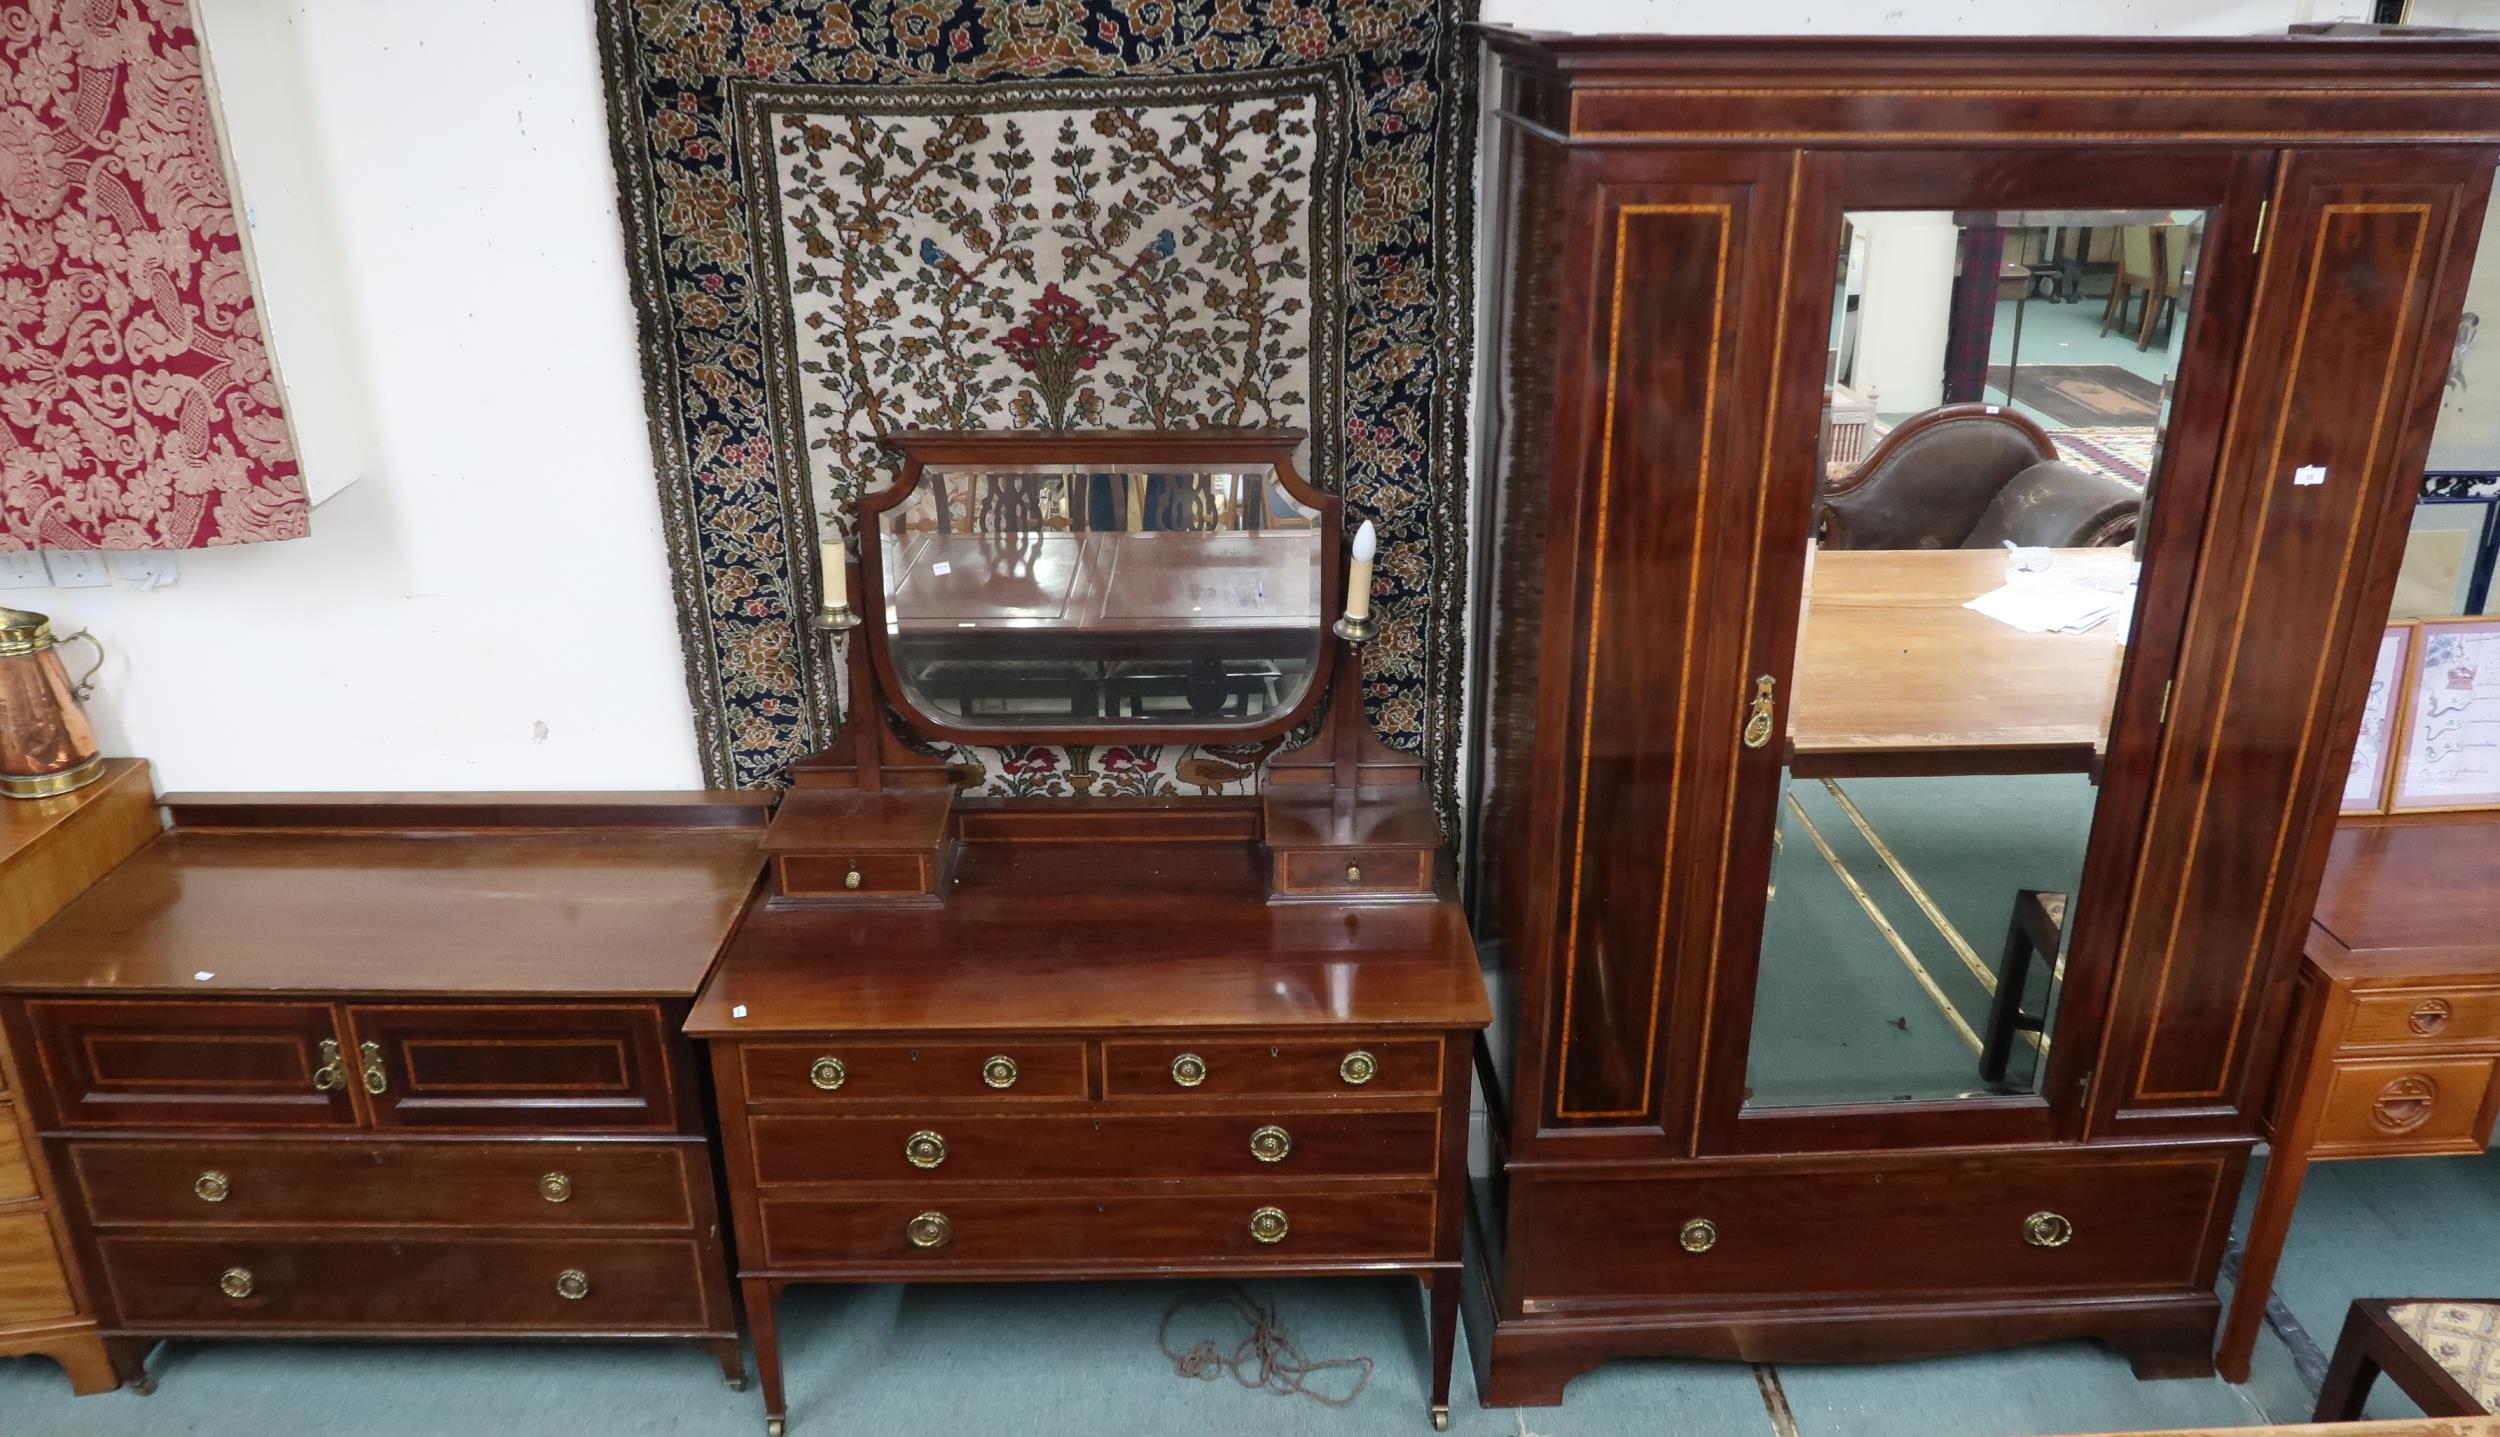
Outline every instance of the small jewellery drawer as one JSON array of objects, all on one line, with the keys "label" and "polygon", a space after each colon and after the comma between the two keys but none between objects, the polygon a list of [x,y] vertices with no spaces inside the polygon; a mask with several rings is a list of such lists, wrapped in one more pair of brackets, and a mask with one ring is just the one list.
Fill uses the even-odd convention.
[{"label": "small jewellery drawer", "polygon": [[866,852],[850,855],[787,855],[778,859],[781,892],[793,898],[909,897],[927,894],[932,888],[932,855],[918,852]]},{"label": "small jewellery drawer", "polygon": [[934,1192],[918,1198],[871,1201],[768,1199],[762,1204],[766,1263],[777,1270],[843,1265],[977,1267],[1046,1264],[1144,1268],[1264,1259],[1283,1264],[1328,1260],[1418,1258],[1431,1253],[1435,1194],[1420,1190],[1382,1192],[1196,1194],[1142,1197],[959,1198]]},{"label": "small jewellery drawer", "polygon": [[1073,1115],[858,1117],[766,1113],[749,1119],[759,1185],[882,1182],[946,1185],[998,1181],[1131,1180],[1431,1175],[1435,1168],[1439,1114],[1433,1110],[1272,1113],[1243,1108],[1238,1116],[1121,1114]]},{"label": "small jewellery drawer", "polygon": [[2343,1041],[2348,1045],[2444,1045],[2500,1042],[2500,989],[2435,990],[2431,989],[2357,992]]},{"label": "small jewellery drawer", "polygon": [[745,1044],[739,1050],[747,1098],[751,1103],[794,1102],[890,1103],[897,1101],[976,1099],[992,1101],[1039,1098],[1064,1099],[1086,1097],[1084,1045],[1078,1042],[863,1042],[829,1038],[821,1042]]},{"label": "small jewellery drawer", "polygon": [[101,1228],[141,1225],[220,1227],[303,1224],[531,1228],[615,1227],[684,1230],[694,1222],[690,1183],[705,1180],[700,1147],[666,1143],[343,1143],[74,1141],[65,1145],[67,1173],[83,1195],[91,1223]]},{"label": "small jewellery drawer", "polygon": [[39,1195],[35,1180],[13,1112],[7,1103],[0,1101],[0,1204],[30,1199]]},{"label": "small jewellery drawer", "polygon": [[615,1239],[444,1240],[105,1235],[98,1243],[106,1283],[125,1328],[182,1330],[483,1331],[701,1333],[726,1324],[726,1315],[707,1314],[701,1252],[695,1241]]},{"label": "small jewellery drawer", "polygon": [[1408,849],[1372,850],[1294,850],[1277,854],[1276,889],[1287,896],[1380,893],[1424,893],[1432,890],[1435,849]]},{"label": "small jewellery drawer", "polygon": [[1110,1098],[1241,1097],[1424,1095],[1441,1091],[1441,1041],[1437,1038],[1359,1037],[1268,1041],[1168,1039],[1148,1041],[1115,1040],[1104,1043],[1105,1095]]},{"label": "small jewellery drawer", "polygon": [[2368,1152],[2481,1154],[2494,1121],[2494,1069],[2500,1058],[2486,1057],[2343,1060],[2335,1065],[2313,1153],[2321,1155]]},{"label": "small jewellery drawer", "polygon": [[[2228,1217],[2230,1162],[2222,1152],[2190,1150],[2173,1155],[2098,1159],[2075,1157],[1898,1160],[1756,1175],[1513,1181],[1512,1200],[1530,1205],[1513,1230],[1530,1234],[1524,1290],[1530,1300],[1553,1296],[1695,1301],[1798,1292],[1961,1295],[1976,1292],[2186,1288],[2196,1284],[2209,1226]],[[1837,1267],[1831,1258],[1842,1245],[1850,1261]]]}]

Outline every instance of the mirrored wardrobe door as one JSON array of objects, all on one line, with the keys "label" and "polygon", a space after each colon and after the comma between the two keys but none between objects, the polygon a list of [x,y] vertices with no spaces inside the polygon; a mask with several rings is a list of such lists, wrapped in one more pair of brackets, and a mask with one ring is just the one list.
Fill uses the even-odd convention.
[{"label": "mirrored wardrobe door", "polygon": [[2247,274],[2221,248],[2254,167],[2210,154],[2190,168],[2058,173],[2041,158],[1992,157],[1952,173],[1949,158],[1817,156],[1824,180],[1800,215],[1797,270],[1830,309],[1823,351],[1787,365],[1782,455],[1765,512],[1803,517],[1786,533],[1765,530],[1762,603],[1786,631],[1757,644],[1740,742],[1750,750],[1719,973],[1732,1054],[1713,1068],[1723,1132],[1746,1129],[1771,1147],[1822,1141],[1948,1141],[2055,1132],[2052,1055],[2089,1042],[2089,1015],[2124,911],[2145,787],[2127,752],[2154,726],[2178,621],[2175,580],[2193,565],[2213,455],[2204,439],[2232,374]]}]

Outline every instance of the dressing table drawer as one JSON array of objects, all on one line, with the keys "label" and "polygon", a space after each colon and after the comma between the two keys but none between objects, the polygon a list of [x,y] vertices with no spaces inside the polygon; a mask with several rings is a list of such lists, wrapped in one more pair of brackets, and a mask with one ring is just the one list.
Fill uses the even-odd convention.
[{"label": "dressing table drawer", "polygon": [[708,1328],[701,1251],[692,1240],[566,1239],[434,1241],[353,1237],[278,1238],[107,1236],[98,1243],[106,1280],[126,1329],[193,1332],[314,1329],[333,1332],[701,1333]]},{"label": "dressing table drawer", "polygon": [[1081,1099],[1087,1096],[1084,1043],[1076,1042],[866,1042],[830,1038],[820,1042],[745,1044],[739,1050],[746,1095],[751,1104],[789,1102],[864,1104],[932,1100],[977,1100],[993,1102],[1034,1099]]},{"label": "dressing table drawer", "polygon": [[1238,1117],[1164,1114],[862,1117],[765,1114],[750,1119],[756,1183],[761,1187],[839,1183],[909,1183],[934,1186],[1003,1181],[1141,1180],[1431,1176],[1436,1164],[1440,1114],[1435,1110],[1283,1112],[1244,1109]]},{"label": "dressing table drawer", "polygon": [[339,1224],[405,1227],[514,1228],[640,1227],[681,1231],[694,1225],[691,1184],[707,1180],[700,1151],[685,1143],[419,1143],[317,1144],[78,1141],[64,1145],[64,1170],[83,1196],[90,1222],[101,1228],[141,1225],[231,1228],[259,1225]]},{"label": "dressing table drawer", "polygon": [[1276,855],[1275,887],[1280,896],[1351,896],[1369,893],[1425,894],[1432,891],[1436,849],[1342,850],[1287,850]]},{"label": "dressing table drawer", "polygon": [[1359,1095],[1364,1097],[1438,1094],[1442,1083],[1440,1038],[1353,1037],[1322,1040],[1195,1040],[1183,1037],[1148,1041],[1112,1040],[1104,1043],[1104,1090],[1106,1098],[1210,1098]]},{"label": "dressing table drawer", "polygon": [[932,892],[934,866],[929,855],[918,852],[870,853],[846,855],[784,855],[777,860],[781,893],[791,898],[884,898],[924,896]]},{"label": "dressing table drawer", "polygon": [[1279,1265],[1354,1259],[1381,1261],[1430,1256],[1434,1233],[1435,1194],[1424,1188],[1384,1192],[1237,1192],[1139,1197],[959,1197],[941,1194],[873,1201],[769,1199],[762,1203],[765,1263],[775,1269],[839,1266],[985,1268],[1051,1264],[1089,1268],[1141,1268],[1270,1262]]},{"label": "dressing table drawer", "polygon": [[2362,991],[2354,995],[2352,1013],[2343,1036],[2345,1045],[2446,1046],[2500,1043],[2500,988]]},{"label": "dressing table drawer", "polygon": [[2312,1153],[2315,1157],[2346,1157],[2370,1154],[2481,1154],[2493,1129],[2495,1102],[2500,1100],[2493,1081],[2500,1057],[2345,1059],[2334,1064]]}]

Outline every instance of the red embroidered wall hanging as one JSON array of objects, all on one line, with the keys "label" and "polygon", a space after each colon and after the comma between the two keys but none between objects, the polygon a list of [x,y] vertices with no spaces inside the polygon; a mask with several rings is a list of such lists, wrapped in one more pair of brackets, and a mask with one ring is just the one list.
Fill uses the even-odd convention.
[{"label": "red embroidered wall hanging", "polygon": [[307,533],[309,508],[244,257],[187,0],[0,0],[0,549],[183,548],[293,538]]}]

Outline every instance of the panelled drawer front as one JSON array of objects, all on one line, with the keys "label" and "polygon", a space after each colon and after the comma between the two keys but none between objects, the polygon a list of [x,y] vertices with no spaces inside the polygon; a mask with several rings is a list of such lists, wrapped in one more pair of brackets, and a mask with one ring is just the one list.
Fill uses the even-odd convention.
[{"label": "panelled drawer front", "polygon": [[2356,1151],[2477,1154],[2483,1151],[2493,1123],[2495,1057],[2488,1056],[2421,1060],[2345,1060],[2335,1065],[2314,1150],[2321,1153]]},{"label": "panelled drawer front", "polygon": [[[1437,1156],[1437,1111],[1274,1113],[1245,1109],[1238,1117],[1197,1115],[1076,1115],[851,1117],[769,1114],[750,1118],[757,1180],[762,1185],[858,1182],[904,1182],[937,1186],[1016,1180],[1281,1179],[1352,1176],[1431,1176]],[[924,1133],[935,1139],[934,1151],[924,1140],[920,1157],[937,1157],[934,1166],[915,1165],[905,1148]]]},{"label": "panelled drawer front", "polygon": [[9,1104],[0,1101],[0,1204],[31,1199],[39,1195],[33,1172],[14,1112]]},{"label": "panelled drawer front", "polygon": [[139,1002],[35,999],[25,1005],[59,1119],[67,1125],[192,1127],[347,1126],[357,1121],[349,1090],[355,1076],[352,1055],[342,1053],[340,1068],[324,1075],[325,1043],[343,1043],[328,1006],[312,1003]]},{"label": "panelled drawer front", "polygon": [[[829,1039],[809,1044],[746,1044],[739,1049],[749,1102],[790,1102],[891,1103],[900,1101],[977,1099],[990,1102],[1086,1097],[1084,1046],[1081,1042],[863,1042]],[[990,1067],[996,1058],[1006,1058],[1013,1072]]]},{"label": "panelled drawer front", "polygon": [[1358,894],[1366,892],[1417,893],[1431,889],[1434,850],[1391,849],[1387,850],[1295,850],[1279,855],[1279,889],[1286,893]]},{"label": "panelled drawer front", "polygon": [[656,1010],[640,1006],[508,1006],[353,1006],[347,1011],[356,1049],[350,1066],[368,1091],[376,1125],[383,1128],[580,1130],[673,1129],[676,1125],[669,1056]]},{"label": "panelled drawer front", "polygon": [[[1512,1230],[1529,1234],[1525,1297],[1719,1299],[1864,1292],[1897,1295],[2016,1290],[2171,1290],[2195,1284],[2208,1223],[2227,1219],[2223,1154],[2194,1153],[2133,1160],[1991,1158],[1733,1177],[1513,1181],[1512,1194],[1532,1209]],[[2026,1239],[2026,1226],[2034,1215],[2056,1215],[2071,1236],[2060,1246],[2039,1246]],[[1832,1263],[1837,1246],[1846,1246],[1849,1263]]]},{"label": "panelled drawer front", "polygon": [[853,855],[791,855],[779,859],[782,891],[789,896],[815,898],[916,896],[930,891],[931,881],[927,858],[916,852],[872,852]]},{"label": "panelled drawer front", "polygon": [[[1105,1092],[1111,1098],[1358,1096],[1367,1097],[1436,1094],[1440,1088],[1441,1047],[1439,1038],[1351,1038],[1281,1041],[1197,1040],[1182,1037],[1149,1041],[1111,1040],[1103,1044]],[[1357,1059],[1367,1059],[1370,1076],[1360,1083],[1350,1080],[1348,1071],[1364,1071]],[[1204,1075],[1195,1084],[1184,1080],[1202,1070]]]},{"label": "panelled drawer front", "polygon": [[[283,1329],[698,1333],[724,1324],[707,1318],[700,1253],[694,1241],[586,1238],[426,1240],[104,1235],[98,1242],[106,1282],[125,1326],[144,1330]],[[582,1274],[587,1291],[569,1299],[558,1290],[567,1272]],[[229,1296],[228,1283],[246,1295]]]},{"label": "panelled drawer front", "polygon": [[2351,1045],[2385,1045],[2408,1046],[2500,1042],[2500,989],[2425,989],[2366,991],[2356,994],[2344,1041]]},{"label": "panelled drawer front", "polygon": [[[1003,1267],[1041,1263],[1151,1266],[1264,1259],[1282,1264],[1328,1261],[1417,1259],[1430,1256],[1435,1198],[1430,1190],[1384,1192],[1205,1194],[1144,1197],[959,1198],[933,1191],[923,1198],[876,1201],[766,1200],[762,1205],[766,1263],[777,1271],[841,1265]],[[909,1228],[923,1214],[944,1214],[944,1243],[923,1248],[912,1241]],[[1254,1213],[1271,1207],[1285,1214],[1286,1231],[1276,1242],[1262,1242],[1251,1232]]]},{"label": "panelled drawer front", "polygon": [[0,1214],[0,1326],[64,1318],[74,1315],[77,1307],[69,1291],[48,1221],[39,1210]]},{"label": "panelled drawer front", "polygon": [[700,1151],[680,1143],[340,1144],[74,1141],[63,1145],[65,1180],[78,1186],[94,1225],[336,1225],[564,1228],[607,1227],[688,1228],[694,1220],[689,1183],[707,1180]]}]

